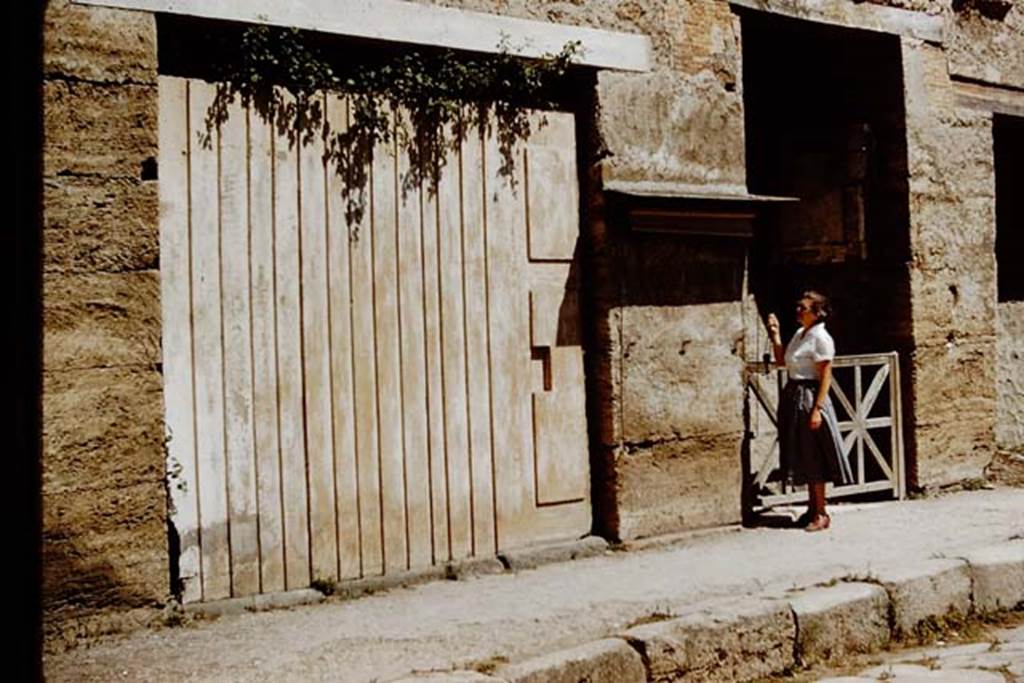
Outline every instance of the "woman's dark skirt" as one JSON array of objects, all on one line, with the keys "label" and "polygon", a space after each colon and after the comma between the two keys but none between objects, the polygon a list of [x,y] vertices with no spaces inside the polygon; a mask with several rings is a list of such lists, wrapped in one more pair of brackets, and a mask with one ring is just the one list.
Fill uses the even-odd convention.
[{"label": "woman's dark skirt", "polygon": [[821,412],[822,422],[817,430],[810,429],[810,415],[817,397],[819,382],[812,380],[798,380],[790,379],[784,389],[779,404],[778,420],[780,452],[780,465],[783,473],[793,484],[798,485],[814,482],[831,482],[837,485],[854,484],[854,477],[848,458],[843,452],[837,418],[831,399],[827,399]]}]

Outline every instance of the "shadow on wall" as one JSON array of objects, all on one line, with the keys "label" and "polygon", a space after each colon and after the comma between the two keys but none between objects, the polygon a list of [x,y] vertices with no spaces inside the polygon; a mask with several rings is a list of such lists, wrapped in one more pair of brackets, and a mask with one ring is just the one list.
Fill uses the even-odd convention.
[{"label": "shadow on wall", "polygon": [[736,240],[623,232],[621,259],[622,306],[683,306],[741,301],[746,253],[746,245]]},{"label": "shadow on wall", "polygon": [[615,278],[618,288],[618,304],[624,306],[679,306],[737,302],[741,300],[749,243],[749,214],[754,215],[747,202],[725,202],[709,199],[638,196],[613,192],[609,197],[608,213],[609,235],[615,250]]},{"label": "shadow on wall", "polygon": [[[43,599],[44,630],[48,647],[60,647],[62,643],[72,643],[80,636],[90,636],[98,634],[80,630],[103,632],[102,619],[95,625],[86,625],[92,618],[108,612],[122,616],[127,610],[141,608],[158,609],[162,606],[145,587],[134,589],[125,576],[125,568],[133,569],[130,565],[114,566],[107,554],[96,552],[81,538],[51,524],[43,541],[43,581],[49,588]],[[154,571],[161,574],[166,571],[166,566],[154,566]],[[112,623],[111,630],[118,630]]]}]

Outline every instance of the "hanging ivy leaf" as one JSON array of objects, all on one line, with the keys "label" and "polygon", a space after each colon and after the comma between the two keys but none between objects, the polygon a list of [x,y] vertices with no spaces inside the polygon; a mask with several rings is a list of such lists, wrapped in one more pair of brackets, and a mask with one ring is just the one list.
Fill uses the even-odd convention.
[{"label": "hanging ivy leaf", "polygon": [[[374,147],[394,141],[410,156],[410,170],[402,180],[405,191],[422,184],[434,192],[449,151],[458,147],[473,127],[488,132],[495,125],[501,158],[500,174],[514,183],[514,148],[532,133],[528,108],[552,108],[573,59],[581,50],[578,42],[567,43],[559,53],[534,60],[513,56],[506,41],[499,44],[497,54],[468,57],[449,51],[412,50],[377,61],[332,63],[307,44],[305,35],[297,29],[261,25],[246,28],[240,36],[236,57],[220,73],[217,93],[205,116],[207,139],[227,118],[230,105],[239,100],[273,125],[292,145],[309,143],[319,136],[325,141],[325,156],[340,178],[349,226],[359,225],[365,209],[370,165]],[[327,91],[347,98],[349,105],[348,127],[343,131],[332,130],[325,119],[321,95]]]}]

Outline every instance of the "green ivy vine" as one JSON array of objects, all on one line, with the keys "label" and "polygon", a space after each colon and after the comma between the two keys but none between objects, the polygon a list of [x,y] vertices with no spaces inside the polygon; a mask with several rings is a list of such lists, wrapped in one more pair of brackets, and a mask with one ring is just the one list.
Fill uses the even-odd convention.
[{"label": "green ivy vine", "polygon": [[[532,133],[527,108],[553,108],[572,60],[581,50],[578,42],[567,43],[559,53],[532,60],[513,56],[504,40],[495,55],[463,56],[448,50],[413,50],[362,63],[348,59],[329,61],[307,39],[307,34],[295,29],[259,25],[244,29],[237,46],[237,54],[221,70],[216,96],[206,114],[207,137],[228,118],[229,107],[237,101],[253,109],[293,144],[307,144],[320,135],[325,142],[325,158],[340,176],[349,225],[358,226],[363,214],[373,150],[378,144],[396,141],[410,157],[410,170],[402,180],[405,190],[422,184],[434,191],[449,151],[463,142],[471,128],[488,132],[495,125],[501,160],[500,173],[512,183],[515,145]],[[324,115],[322,93],[337,93],[349,102],[348,126],[343,130],[332,130]]]}]

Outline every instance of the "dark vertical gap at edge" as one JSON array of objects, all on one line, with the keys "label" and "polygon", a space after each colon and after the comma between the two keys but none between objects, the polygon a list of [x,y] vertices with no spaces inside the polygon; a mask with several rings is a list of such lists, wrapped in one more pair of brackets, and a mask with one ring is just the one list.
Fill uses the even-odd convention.
[{"label": "dark vertical gap at edge", "polygon": [[[20,29],[13,42],[14,63],[20,66],[14,70],[15,101],[19,103],[13,116],[16,121],[14,191],[15,229],[5,231],[5,242],[14,256],[15,323],[18,334],[12,335],[15,352],[15,447],[13,457],[14,507],[23,513],[24,521],[15,525],[14,544],[21,561],[14,563],[19,628],[15,629],[15,678],[21,680],[42,680],[43,606],[42,576],[43,532],[42,470],[44,457],[42,438],[43,414],[43,239],[43,97],[42,93],[43,13],[46,2],[16,3],[15,12]],[[6,241],[13,235],[13,245]]]},{"label": "dark vertical gap at edge", "polygon": [[[531,391],[530,422],[532,457],[532,467],[534,476],[533,487],[533,493],[534,505],[539,508],[541,504],[539,490],[538,438],[536,416]],[[529,172],[528,149],[524,146],[522,157],[523,171],[525,235],[524,253],[529,265],[530,255],[531,218],[529,207]],[[544,390],[550,390],[551,353],[549,348],[547,355],[541,357],[544,363]],[[528,287],[528,317],[531,351],[531,363],[533,355],[532,338],[533,331],[532,292]]]}]

